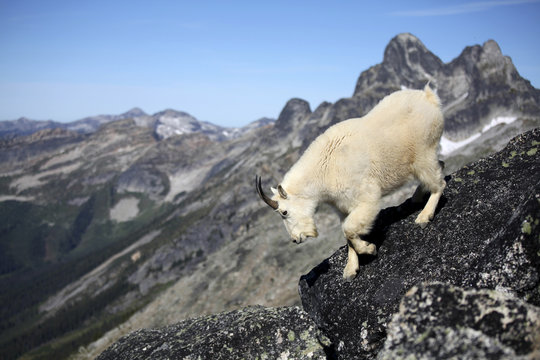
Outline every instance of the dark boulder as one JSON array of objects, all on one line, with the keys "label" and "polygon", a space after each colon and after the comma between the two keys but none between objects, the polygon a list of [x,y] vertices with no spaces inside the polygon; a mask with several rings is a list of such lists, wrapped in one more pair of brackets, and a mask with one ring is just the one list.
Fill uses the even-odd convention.
[{"label": "dark boulder", "polygon": [[323,336],[307,314],[298,307],[270,308],[255,306],[226,313],[187,320],[161,329],[144,329],[136,331],[122,338],[102,353],[97,360],[176,359],[327,359],[325,344],[329,346],[329,340]]},{"label": "dark boulder", "polygon": [[540,153],[540,129],[536,129],[513,139],[501,152],[476,162],[447,177],[447,186],[433,222],[424,230],[414,224],[414,220],[421,207],[408,200],[401,206],[381,210],[369,239],[378,245],[378,257],[361,257],[361,269],[353,282],[345,282],[341,277],[347,259],[346,248],[342,248],[306,275],[301,278],[299,288],[303,306],[332,342],[339,359],[374,358],[382,347],[387,336],[387,325],[392,315],[398,311],[400,300],[410,288],[425,281],[438,281],[465,288],[502,290],[536,306],[540,305],[540,289],[539,285],[540,253],[539,223],[540,219]]},{"label": "dark boulder", "polygon": [[528,359],[540,357],[540,308],[527,303],[509,294],[491,290],[483,290],[465,289],[441,283],[425,283],[411,289],[401,301],[399,312],[393,317],[388,327],[388,335],[383,349],[376,357],[381,360],[394,360],[416,358],[431,360],[454,358],[459,359]]}]

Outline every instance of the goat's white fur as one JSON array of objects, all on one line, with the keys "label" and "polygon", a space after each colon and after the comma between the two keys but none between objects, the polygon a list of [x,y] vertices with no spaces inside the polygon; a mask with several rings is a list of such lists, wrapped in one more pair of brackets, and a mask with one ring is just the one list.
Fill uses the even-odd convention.
[{"label": "goat's white fur", "polygon": [[425,226],[433,217],[437,204],[446,184],[437,157],[437,149],[443,130],[443,117],[438,96],[427,86],[422,90],[406,90],[398,91],[386,97],[364,117],[346,120],[331,127],[314,140],[294,166],[287,173],[280,185],[286,192],[286,199],[275,188],[273,198],[279,205],[277,210],[281,213],[286,227],[293,240],[298,243],[309,237],[316,237],[318,233],[313,219],[317,205],[322,202],[333,204],[345,217],[341,228],[348,242],[348,259],[343,278],[350,279],[355,277],[359,267],[357,254],[377,254],[375,245],[362,240],[362,236],[368,234],[379,211],[381,197],[414,178],[418,179],[423,187],[431,193],[428,202],[416,219],[416,223]]}]

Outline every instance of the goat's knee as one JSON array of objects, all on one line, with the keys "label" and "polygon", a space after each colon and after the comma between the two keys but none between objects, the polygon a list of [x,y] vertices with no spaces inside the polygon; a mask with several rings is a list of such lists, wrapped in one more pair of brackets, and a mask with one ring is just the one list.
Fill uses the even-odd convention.
[{"label": "goat's knee", "polygon": [[342,228],[344,234],[347,239],[353,239],[359,236],[365,235],[369,233],[376,217],[379,211],[379,206],[371,204],[369,205],[363,205],[352,211],[346,218],[343,223]]},{"label": "goat's knee", "polygon": [[377,250],[375,244],[371,243],[368,242],[363,240],[358,237],[349,240],[350,243],[354,249],[357,254],[364,254],[375,255],[377,254]]},{"label": "goat's knee", "polygon": [[342,225],[344,235],[348,242],[350,247],[354,249],[357,254],[365,254],[376,255],[377,251],[375,245],[361,239],[361,236],[368,234],[371,230],[372,225],[378,213],[378,206],[373,206],[365,205],[358,208],[349,214]]}]

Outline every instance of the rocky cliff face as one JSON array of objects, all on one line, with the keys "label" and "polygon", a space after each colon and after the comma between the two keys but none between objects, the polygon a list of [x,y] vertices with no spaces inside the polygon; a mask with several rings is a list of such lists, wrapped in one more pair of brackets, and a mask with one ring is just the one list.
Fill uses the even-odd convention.
[{"label": "rocky cliff face", "polygon": [[[385,50],[382,62],[362,72],[357,81],[353,96],[342,99],[333,104],[323,103],[310,134],[304,138],[304,148],[323,130],[335,123],[351,117],[358,117],[364,115],[384,97],[390,93],[403,88],[421,89],[429,82],[431,87],[435,88],[442,101],[445,120],[444,138],[450,145],[473,136],[482,138],[492,143],[490,147],[476,150],[485,154],[500,150],[518,131],[493,137],[488,131],[496,119],[507,124],[515,123],[519,129],[531,129],[538,126],[540,91],[531,86],[530,82],[520,76],[509,57],[503,55],[496,41],[490,40],[481,45],[477,45],[465,48],[461,54],[449,63],[444,63],[435,55],[429,51],[419,39],[410,34],[400,34],[391,40]],[[445,156],[452,151],[443,148]],[[457,170],[459,166],[452,169]]]},{"label": "rocky cliff face", "polygon": [[451,357],[464,358],[519,359],[533,358],[540,355],[538,344],[540,329],[540,227],[540,182],[536,175],[540,169],[540,130],[535,130],[515,139],[500,153],[472,164],[449,176],[447,188],[435,219],[425,230],[414,225],[415,216],[420,209],[408,200],[402,205],[381,212],[370,238],[378,244],[378,256],[364,258],[358,277],[351,282],[343,280],[342,271],[346,261],[346,249],[342,248],[300,279],[299,288],[304,309],[312,319],[296,308],[268,309],[263,308],[249,309],[190,320],[160,330],[141,330],[124,337],[100,355],[99,359],[134,358],[174,359],[203,357],[222,358],[252,358],[405,359],[414,358],[437,359]]}]

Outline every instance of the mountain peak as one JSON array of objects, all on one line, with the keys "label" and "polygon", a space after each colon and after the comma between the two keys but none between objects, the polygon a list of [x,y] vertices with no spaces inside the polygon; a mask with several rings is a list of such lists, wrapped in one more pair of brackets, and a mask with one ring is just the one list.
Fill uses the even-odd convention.
[{"label": "mountain peak", "polygon": [[302,99],[298,98],[291,98],[286,104],[275,123],[276,128],[284,132],[290,132],[302,119],[311,114],[310,106],[308,102]]},{"label": "mountain peak", "polygon": [[171,117],[177,117],[188,118],[191,120],[197,121],[197,119],[190,114],[186,112],[180,111],[173,109],[169,108],[155,114],[154,116],[160,117],[164,116]]},{"label": "mountain peak", "polygon": [[[438,73],[444,65],[442,61],[435,55],[427,49],[425,45],[415,36],[409,33],[402,33],[391,39],[385,49],[382,63],[378,64],[363,72],[360,76],[355,87],[354,96],[358,96],[367,89],[373,89],[386,95],[404,86],[408,88],[421,88],[430,80],[432,80],[434,74]],[[363,94],[364,107],[370,108],[376,104],[381,98],[377,97],[370,99]]]},{"label": "mountain peak", "polygon": [[388,44],[385,49],[383,62],[392,60],[392,56],[394,55],[394,51],[398,51],[404,53],[408,51],[414,51],[416,48],[422,52],[429,52],[424,44],[417,37],[412,34],[408,33],[401,33],[390,40]]},{"label": "mountain peak", "polygon": [[460,62],[467,61],[472,63],[476,63],[482,61],[500,61],[505,58],[497,42],[493,40],[487,40],[482,46],[480,45],[467,46],[457,58],[451,62]]},{"label": "mountain peak", "polygon": [[394,42],[404,44],[416,44],[425,48],[424,44],[421,41],[421,40],[414,35],[410,33],[401,33],[397,35],[390,41],[390,43]]},{"label": "mountain peak", "polygon": [[442,61],[427,49],[425,45],[415,36],[409,33],[402,33],[393,38],[389,43],[385,49],[383,61],[383,64],[395,69],[401,69],[405,67],[409,69],[419,65],[425,69],[429,73],[438,70],[442,65]]},{"label": "mountain peak", "polygon": [[495,40],[490,39],[483,44],[483,48],[484,52],[491,53],[498,55],[502,55],[502,52],[498,44]]},{"label": "mountain peak", "polygon": [[14,123],[22,125],[26,125],[30,124],[43,122],[44,121],[34,120],[30,119],[26,117],[21,117],[14,121],[13,121]]},{"label": "mountain peak", "polygon": [[137,107],[134,107],[121,115],[122,117],[127,118],[145,116],[147,116],[147,114],[141,109]]}]

